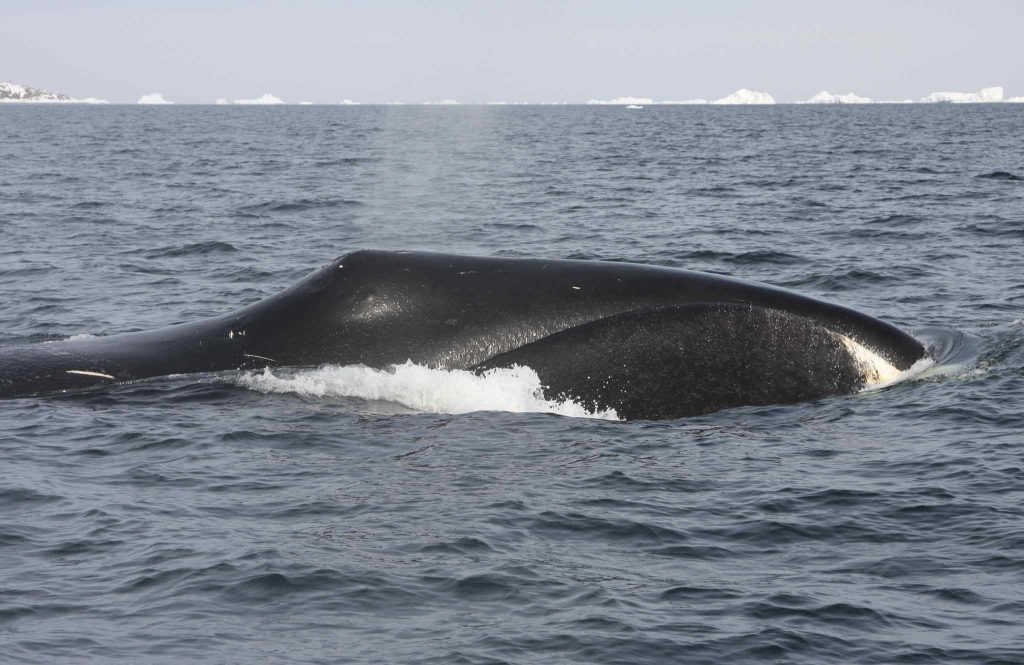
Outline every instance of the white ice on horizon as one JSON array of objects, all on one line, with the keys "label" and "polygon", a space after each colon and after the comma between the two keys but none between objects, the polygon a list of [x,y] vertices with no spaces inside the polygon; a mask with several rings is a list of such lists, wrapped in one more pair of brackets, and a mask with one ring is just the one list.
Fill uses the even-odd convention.
[{"label": "white ice on horizon", "polygon": [[742,88],[727,96],[710,103],[720,105],[768,105],[776,103],[774,98],[769,94],[765,92],[754,91]]},{"label": "white ice on horizon", "polygon": [[1002,86],[993,86],[982,89],[976,93],[944,92],[934,92],[920,100],[921,103],[993,103],[1003,101],[1004,93]]},{"label": "white ice on horizon", "polygon": [[452,99],[443,99],[439,101],[424,101],[422,105],[432,105],[447,106],[462,105],[459,101]]},{"label": "white ice on horizon", "polygon": [[219,105],[227,104],[242,105],[279,105],[287,103],[279,98],[269,93],[265,93],[259,97],[254,99],[243,99],[229,100],[221,98],[215,102]]},{"label": "white ice on horizon", "polygon": [[175,104],[173,103],[175,102],[167,100],[158,92],[143,95],[135,102],[138,104],[165,105]]},{"label": "white ice on horizon", "polygon": [[651,98],[627,97],[618,97],[610,100],[604,100],[592,99],[587,102],[588,105],[633,105],[656,104]]},{"label": "white ice on horizon", "polygon": [[81,99],[71,98],[69,96],[15,83],[10,81],[0,81],[0,103],[36,103],[51,104],[55,103],[68,104],[107,104],[108,100],[92,97]]},{"label": "white ice on horizon", "polygon": [[566,416],[618,420],[615,410],[592,411],[571,400],[561,402],[545,399],[538,374],[529,367],[496,368],[477,374],[471,371],[433,369],[408,362],[384,370],[373,369],[362,365],[344,366],[329,365],[311,369],[275,374],[268,368],[261,373],[251,372],[242,374],[237,381],[241,386],[266,393],[292,393],[307,397],[326,398],[352,397],[368,400],[396,403],[416,411],[457,414],[479,411],[531,412],[552,413]]},{"label": "white ice on horizon", "polygon": [[861,97],[851,92],[846,94],[831,94],[827,90],[823,90],[804,102],[796,102],[799,104],[868,104],[874,101],[866,97]]},{"label": "white ice on horizon", "polygon": [[634,105],[640,106],[647,105],[699,105],[704,104],[731,105],[750,104],[754,105],[775,104],[775,100],[770,94],[742,88],[723,98],[711,101],[704,99],[656,101],[650,98],[626,96],[613,98],[608,100],[592,99],[587,102],[588,105],[621,105],[625,106]]},{"label": "white ice on horizon", "polygon": [[358,105],[361,104],[350,99],[345,99],[338,103],[341,105]]}]

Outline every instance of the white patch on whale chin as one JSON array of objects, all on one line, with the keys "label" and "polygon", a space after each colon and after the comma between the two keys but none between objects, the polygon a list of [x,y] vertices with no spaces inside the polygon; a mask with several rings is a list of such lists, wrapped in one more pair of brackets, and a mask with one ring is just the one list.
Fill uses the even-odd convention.
[{"label": "white patch on whale chin", "polygon": [[327,365],[312,369],[253,372],[244,373],[237,379],[240,386],[266,393],[290,393],[319,398],[350,397],[396,403],[415,411],[458,414],[479,411],[531,412],[552,413],[566,416],[618,420],[616,410],[594,411],[574,401],[556,401],[545,399],[539,377],[532,368],[521,366],[488,370],[479,375],[471,371],[434,369],[408,362],[382,371],[361,365],[343,366]]},{"label": "white patch on whale chin", "polygon": [[927,356],[918,360],[908,370],[900,370],[873,350],[851,338],[837,333],[833,333],[843,344],[854,360],[861,372],[865,382],[862,391],[881,389],[901,382],[919,374],[934,365],[934,360]]}]

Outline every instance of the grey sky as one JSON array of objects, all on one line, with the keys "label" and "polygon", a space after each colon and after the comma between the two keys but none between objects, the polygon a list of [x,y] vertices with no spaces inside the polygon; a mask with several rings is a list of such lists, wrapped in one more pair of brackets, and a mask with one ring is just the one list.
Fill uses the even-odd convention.
[{"label": "grey sky", "polygon": [[367,102],[455,99],[465,102],[506,101],[581,101],[622,95],[660,99],[717,98],[743,87],[770,92],[778,101],[804,100],[823,88],[835,93],[854,92],[877,99],[919,98],[936,90],[974,91],[984,86],[1003,85],[1008,95],[1024,95],[1024,3],[1011,0],[792,2],[723,1],[719,2],[605,2],[463,1],[245,2],[222,0],[169,2],[161,0],[74,2],[46,0],[4,0],[0,5],[0,77],[81,97],[94,96],[130,103],[144,93],[158,91],[177,102],[211,102],[217,98],[255,97],[267,91],[293,103],[301,100],[334,103],[346,98]]}]

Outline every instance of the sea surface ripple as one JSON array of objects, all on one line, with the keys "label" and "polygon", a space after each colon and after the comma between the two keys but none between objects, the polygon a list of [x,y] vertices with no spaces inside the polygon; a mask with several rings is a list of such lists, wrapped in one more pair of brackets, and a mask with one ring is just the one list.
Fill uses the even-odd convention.
[{"label": "sea surface ripple", "polygon": [[145,329],[229,311],[282,289],[335,256],[360,248],[436,250],[486,255],[623,260],[714,271],[784,286],[879,316],[945,348],[946,369],[883,390],[791,406],[744,408],[672,422],[615,422],[537,413],[434,413],[349,397],[252,390],[234,374],[172,377],[74,394],[0,402],[0,662],[258,663],[1021,663],[1024,655],[1024,105],[721,108],[513,107],[7,107],[0,109],[0,345]]}]

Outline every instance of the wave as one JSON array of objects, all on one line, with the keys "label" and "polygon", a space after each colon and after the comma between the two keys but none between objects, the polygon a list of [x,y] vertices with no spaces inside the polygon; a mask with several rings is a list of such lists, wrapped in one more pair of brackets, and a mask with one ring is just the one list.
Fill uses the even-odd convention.
[{"label": "wave", "polygon": [[328,199],[301,199],[293,201],[270,201],[242,206],[237,209],[237,213],[257,215],[269,213],[294,212],[325,208],[354,207],[363,205],[362,201],[347,199]]},{"label": "wave", "polygon": [[205,241],[179,246],[166,247],[150,251],[145,253],[146,257],[152,259],[164,257],[175,257],[193,255],[201,255],[213,253],[227,253],[236,252],[237,248],[231,244],[223,241]]},{"label": "wave", "polygon": [[559,401],[545,399],[539,377],[530,367],[495,368],[478,375],[472,371],[434,369],[408,362],[384,370],[373,369],[362,365],[344,366],[324,366],[313,369],[274,373],[270,369],[242,374],[236,381],[241,386],[264,393],[289,393],[318,398],[345,397],[392,402],[420,412],[459,414],[480,411],[534,412],[610,420],[620,420],[615,410],[593,411],[571,400]]},{"label": "wave", "polygon": [[993,171],[993,172],[982,174],[975,177],[982,179],[1009,181],[1024,181],[1024,177],[1022,177],[1012,173],[1004,171]]}]

